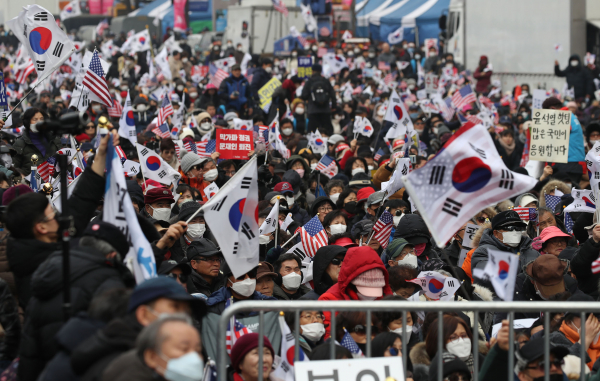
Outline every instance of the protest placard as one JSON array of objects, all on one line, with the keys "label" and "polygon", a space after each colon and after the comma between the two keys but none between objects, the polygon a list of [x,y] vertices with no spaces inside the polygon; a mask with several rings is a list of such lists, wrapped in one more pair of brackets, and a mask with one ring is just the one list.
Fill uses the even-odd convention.
[{"label": "protest placard", "polygon": [[253,132],[249,131],[225,129],[217,129],[216,146],[216,152],[220,153],[219,159],[248,159],[248,152],[253,151]]},{"label": "protest placard", "polygon": [[467,224],[464,235],[462,245],[464,247],[472,248],[473,239],[475,235],[475,234],[479,228],[479,226],[475,224]]},{"label": "protest placard", "polygon": [[542,109],[542,105],[545,99],[546,99],[550,96],[546,94],[546,90],[540,89],[535,89],[533,90],[532,103],[532,109]]},{"label": "protest placard", "polygon": [[0,110],[8,110],[8,103],[5,84],[4,80],[4,76],[2,72],[0,72]]},{"label": "protest placard", "polygon": [[314,381],[326,379],[332,381],[359,381],[368,379],[370,381],[384,381],[389,377],[398,380],[404,380],[402,357],[396,356],[391,357],[373,358],[358,358],[346,360],[334,360],[301,362],[299,361],[294,364],[295,372],[295,381]]},{"label": "protest placard", "polygon": [[430,94],[437,93],[439,86],[439,77],[435,74],[431,73],[427,73],[425,76],[425,88],[426,92]]},{"label": "protest placard", "polygon": [[262,87],[259,91],[260,109],[267,110],[271,103],[273,94],[276,89],[281,86],[281,82],[275,77],[274,77]]},{"label": "protest placard", "polygon": [[309,57],[298,57],[298,72],[297,76],[301,79],[309,79],[312,75],[312,57],[308,56]]},{"label": "protest placard", "polygon": [[563,163],[568,163],[568,155],[570,132],[571,111],[535,109],[533,110],[530,145],[530,160]]}]

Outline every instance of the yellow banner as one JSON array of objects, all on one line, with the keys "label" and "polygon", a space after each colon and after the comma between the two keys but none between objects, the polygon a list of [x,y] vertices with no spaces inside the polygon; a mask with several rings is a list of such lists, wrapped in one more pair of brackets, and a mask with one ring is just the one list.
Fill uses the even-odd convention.
[{"label": "yellow banner", "polygon": [[260,107],[264,110],[271,102],[273,94],[276,89],[281,86],[281,82],[277,78],[273,77],[272,79],[259,90]]}]

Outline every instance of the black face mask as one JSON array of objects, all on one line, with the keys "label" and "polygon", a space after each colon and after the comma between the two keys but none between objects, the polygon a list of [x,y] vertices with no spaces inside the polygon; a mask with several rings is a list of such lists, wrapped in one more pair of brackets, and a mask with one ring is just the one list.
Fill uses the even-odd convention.
[{"label": "black face mask", "polygon": [[[359,347],[363,354],[366,354],[366,343],[356,343],[358,347]],[[552,380],[550,381],[555,381],[553,380]]]},{"label": "black face mask", "polygon": [[[549,376],[549,380],[552,381],[562,381],[563,379],[563,375],[561,374],[552,374]],[[544,376],[542,376],[540,377],[534,378],[533,381],[544,381]]]},{"label": "black face mask", "polygon": [[344,205],[344,210],[345,210],[350,214],[355,214],[358,212],[357,203],[356,201],[351,201],[353,202],[349,202]]}]

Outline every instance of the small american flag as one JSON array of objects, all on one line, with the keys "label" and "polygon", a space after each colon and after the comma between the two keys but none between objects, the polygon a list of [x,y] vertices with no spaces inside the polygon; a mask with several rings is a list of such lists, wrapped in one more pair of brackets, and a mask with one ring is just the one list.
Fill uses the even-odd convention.
[{"label": "small american flag", "polygon": [[322,247],[328,245],[328,238],[326,232],[323,227],[317,215],[315,215],[311,220],[302,227],[300,233],[301,239],[305,253],[311,258],[315,255],[317,250]]},{"label": "small american flag", "polygon": [[556,207],[561,200],[561,197],[547,194],[543,195],[545,196],[546,207],[553,211],[554,211]]},{"label": "small american flag", "polygon": [[536,221],[538,217],[537,210],[536,208],[514,207],[516,208],[512,209],[518,213],[521,220],[526,221]]},{"label": "small american flag", "polygon": [[474,115],[466,115],[466,116],[461,113],[458,113],[458,118],[461,123],[461,125],[463,125],[468,122],[470,122],[474,124],[475,125],[481,124],[484,122],[476,116]]},{"label": "small american flag", "polygon": [[88,88],[93,93],[99,97],[102,102],[107,106],[111,106],[112,102],[107,83],[104,77],[105,74],[102,67],[97,51],[94,51],[90,64],[81,83]]},{"label": "small american flag", "polygon": [[288,16],[288,10],[282,0],[272,0],[273,5],[275,9],[276,10],[281,13],[286,17]]},{"label": "small american flag", "polygon": [[373,237],[379,242],[384,249],[387,248],[393,225],[393,218],[389,211],[385,210],[377,221],[373,228],[374,232]]},{"label": "small american flag", "polygon": [[462,109],[464,106],[476,101],[476,95],[472,90],[470,85],[466,85],[457,91],[452,95],[452,102],[457,109]]},{"label": "small american flag", "polygon": [[163,98],[162,102],[161,107],[159,111],[157,119],[157,123],[159,126],[164,124],[167,120],[168,117],[174,114],[174,112],[170,101],[169,100],[167,95],[166,94]]},{"label": "small american flag", "polygon": [[600,258],[599,258],[592,262],[592,264],[591,269],[594,274],[600,273]]},{"label": "small american flag", "polygon": [[[231,354],[231,351],[237,340],[244,335],[253,332],[234,318],[236,317],[232,317],[228,326],[226,337],[226,349],[228,354]],[[232,333],[231,328],[232,324],[234,328]]]},{"label": "small american flag", "polygon": [[382,148],[381,148],[375,153],[374,158],[374,160],[377,161],[384,155],[384,152]]},{"label": "small american flag", "polygon": [[107,108],[109,116],[111,117],[115,117],[120,118],[123,111],[123,108],[120,103],[116,99],[112,99],[112,105]]},{"label": "small american flag", "polygon": [[209,68],[209,72],[210,82],[216,86],[217,88],[220,87],[221,82],[229,76],[229,74],[225,71],[221,69],[218,69],[215,65],[211,64]]},{"label": "small american flag", "polygon": [[169,138],[171,135],[171,133],[167,124],[165,123],[163,123],[163,124],[152,129],[152,132],[164,139]]},{"label": "small american flag", "polygon": [[333,158],[327,155],[326,155],[322,157],[315,168],[316,171],[322,171],[326,169],[333,162]]},{"label": "small american flag", "polygon": [[115,148],[117,155],[119,158],[122,164],[127,160],[127,158],[121,146],[115,146]]},{"label": "small american flag", "polygon": [[488,108],[492,108],[490,107],[494,106],[493,102],[487,97],[480,95],[479,98],[479,102],[486,106]]},{"label": "small american flag", "polygon": [[343,347],[349,350],[353,355],[357,355],[362,358],[363,354],[363,353],[349,333],[347,332],[345,328],[344,329],[344,335],[340,343]]},{"label": "small american flag", "polygon": [[109,28],[109,24],[107,20],[108,19],[105,19],[97,25],[96,30],[96,35],[98,36],[102,36],[105,29]]},{"label": "small american flag", "polygon": [[44,181],[42,182],[48,182],[50,181],[50,177],[53,173],[56,162],[56,158],[53,156],[49,158],[43,163],[37,166],[37,172],[42,180]]},{"label": "small american flag", "polygon": [[439,104],[440,108],[440,110],[442,113],[443,118],[447,121],[449,121],[453,118],[455,110],[452,106],[452,98],[448,97],[444,99],[444,101]]},{"label": "small american flag", "polygon": [[394,79],[394,75],[393,77],[392,73],[388,73],[384,78],[383,81],[387,87],[388,86],[389,86]]},{"label": "small american flag", "polygon": [[210,139],[212,140],[197,142],[189,142],[184,143],[184,147],[188,152],[192,152],[202,157],[210,157],[212,153],[214,153],[216,149],[216,139]]},{"label": "small american flag", "polygon": [[569,212],[565,212],[565,218],[564,216],[565,225],[566,229],[569,234],[573,234],[574,221],[573,220]]}]

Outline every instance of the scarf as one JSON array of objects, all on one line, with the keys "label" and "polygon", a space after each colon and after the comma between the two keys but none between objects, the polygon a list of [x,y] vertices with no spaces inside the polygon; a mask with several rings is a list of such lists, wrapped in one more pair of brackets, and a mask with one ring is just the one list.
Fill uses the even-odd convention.
[{"label": "scarf", "polygon": [[[564,334],[567,339],[573,343],[579,342],[580,336],[578,331],[565,321],[564,320],[559,330]],[[587,363],[589,369],[591,370],[595,362],[600,356],[600,339],[594,343],[591,344],[587,350],[587,353],[591,360],[591,361]]]},{"label": "scarf", "polygon": [[[43,157],[39,160],[44,159],[42,158],[46,156],[47,145],[47,141],[45,137],[41,134],[30,131],[28,132],[30,139],[36,148],[41,152]],[[38,164],[42,164],[39,162],[38,160]]]},{"label": "scarf", "polygon": [[509,156],[512,154],[515,149],[516,145],[516,143],[513,138],[513,143],[510,145],[506,145],[506,144],[501,138],[499,139],[498,140],[499,144],[503,147]]}]

